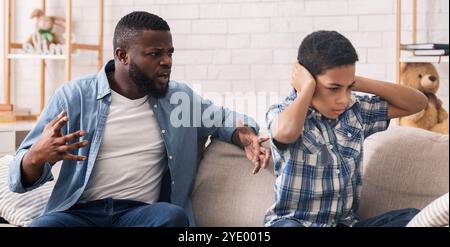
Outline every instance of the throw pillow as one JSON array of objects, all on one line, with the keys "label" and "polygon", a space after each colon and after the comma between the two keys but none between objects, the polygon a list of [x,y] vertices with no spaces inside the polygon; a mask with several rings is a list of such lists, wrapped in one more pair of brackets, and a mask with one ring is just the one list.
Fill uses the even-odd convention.
[{"label": "throw pillow", "polygon": [[38,188],[32,191],[23,194],[19,194],[11,192],[8,187],[8,180],[9,166],[15,157],[8,155],[0,159],[0,217],[5,219],[10,224],[20,226],[27,226],[31,223],[33,219],[41,215],[53,189],[55,183],[54,181],[50,181]]},{"label": "throw pillow", "polygon": [[441,227],[449,225],[449,193],[446,193],[429,204],[423,209],[408,223],[407,227]]}]

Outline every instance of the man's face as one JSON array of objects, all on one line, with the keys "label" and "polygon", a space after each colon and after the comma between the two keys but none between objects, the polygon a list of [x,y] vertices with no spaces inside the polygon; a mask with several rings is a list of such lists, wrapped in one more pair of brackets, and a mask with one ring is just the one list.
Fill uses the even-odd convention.
[{"label": "man's face", "polygon": [[330,119],[336,119],[344,112],[349,103],[353,86],[355,82],[355,65],[347,65],[326,70],[323,74],[316,76],[316,81],[317,83],[316,90],[313,97],[312,102],[313,107],[323,115]]},{"label": "man's face", "polygon": [[144,93],[157,98],[163,97],[167,94],[171,71],[172,63],[172,55],[174,51],[172,41],[172,37],[170,31],[161,31],[147,30],[143,32],[142,37],[132,44],[128,50],[129,59],[130,59],[128,74],[130,78],[139,88]]}]

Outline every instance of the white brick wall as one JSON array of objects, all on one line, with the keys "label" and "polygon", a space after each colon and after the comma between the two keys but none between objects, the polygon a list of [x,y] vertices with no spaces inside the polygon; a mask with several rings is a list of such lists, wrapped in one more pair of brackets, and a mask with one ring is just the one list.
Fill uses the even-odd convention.
[{"label": "white brick wall", "polygon": [[[105,0],[105,53],[104,57],[105,61],[112,57],[112,47],[111,42],[114,26],[122,16],[134,10],[144,10],[160,15],[168,21],[172,30],[176,51],[174,59],[173,79],[186,82],[205,94],[217,98],[227,93],[242,94],[253,94],[255,100],[249,103],[249,114],[255,117],[263,125],[265,111],[269,105],[277,101],[290,91],[289,83],[291,64],[296,58],[298,46],[304,37],[312,31],[320,29],[334,29],[345,35],[352,41],[360,56],[360,61],[357,66],[357,73],[378,79],[395,81],[395,0],[389,0],[135,0]],[[449,42],[449,5],[447,0],[418,0],[418,42]],[[38,70],[34,68],[37,62],[29,61],[15,61],[14,97],[17,103],[37,110],[37,94]],[[97,0],[78,0],[74,2],[74,27],[76,40],[86,42],[96,42]],[[18,7],[16,40],[23,41],[31,31],[29,27],[33,25],[28,16],[34,7],[29,0],[16,0]],[[96,72],[95,53],[88,52],[79,54],[74,60],[74,77]],[[52,61],[47,75],[49,79],[47,89],[48,96],[63,82],[63,62]],[[449,109],[448,90],[449,79],[448,64],[437,66],[443,79],[439,96],[443,99],[445,107]],[[411,8],[407,0],[403,4],[403,42],[410,42],[411,24]],[[64,0],[47,0],[50,13],[64,15]],[[230,107],[235,104],[219,98],[217,103],[223,103]],[[32,1],[37,7],[40,1]],[[0,45],[4,41],[0,37]]]}]

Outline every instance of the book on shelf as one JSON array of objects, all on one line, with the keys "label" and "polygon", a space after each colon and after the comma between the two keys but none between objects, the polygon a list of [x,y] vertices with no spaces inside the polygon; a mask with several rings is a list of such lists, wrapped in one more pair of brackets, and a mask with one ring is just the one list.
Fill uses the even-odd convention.
[{"label": "book on shelf", "polygon": [[438,49],[436,50],[416,50],[413,52],[415,56],[448,56],[449,54],[449,49]]},{"label": "book on shelf", "polygon": [[22,108],[16,107],[14,111],[15,114],[18,115],[31,115],[31,110],[28,108]]},{"label": "book on shelf", "polygon": [[400,49],[405,50],[425,50],[446,49],[448,50],[449,48],[449,44],[439,43],[416,43],[414,44],[402,44],[400,45]]},{"label": "book on shelf", "polygon": [[16,117],[13,111],[0,111],[0,123],[11,123],[16,121]]},{"label": "book on shelf", "polygon": [[11,104],[0,104],[0,112],[11,111],[15,110],[14,109],[14,106]]},{"label": "book on shelf", "polygon": [[30,109],[23,108],[19,108],[15,107],[11,104],[0,104],[0,123],[13,123],[17,121],[34,121],[37,119],[36,115],[32,115]]}]

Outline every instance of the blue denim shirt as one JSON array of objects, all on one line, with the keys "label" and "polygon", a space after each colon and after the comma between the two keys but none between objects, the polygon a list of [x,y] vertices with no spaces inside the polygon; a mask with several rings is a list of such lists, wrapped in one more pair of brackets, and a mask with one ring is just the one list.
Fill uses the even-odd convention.
[{"label": "blue denim shirt", "polygon": [[[108,72],[114,71],[114,61],[110,60],[98,74],[75,80],[60,87],[52,97],[41,114],[37,123],[19,147],[14,161],[11,165],[9,180],[10,191],[21,193],[32,190],[53,179],[51,171],[53,164],[45,163],[42,175],[33,185],[26,187],[21,183],[21,160],[30,148],[40,137],[46,125],[62,111],[66,111],[69,121],[62,129],[63,135],[83,129],[87,134],[81,140],[89,140],[89,146],[73,152],[73,154],[87,156],[87,161],[63,161],[58,179],[43,213],[67,210],[78,201],[85,188],[91,174],[102,140],[111,101],[111,91],[107,77]],[[254,128],[258,134],[259,128],[254,120],[220,106],[216,106],[210,101],[203,99],[185,84],[170,81],[167,95],[163,98],[150,98],[149,105],[154,112],[166,149],[166,160],[169,172],[163,180],[161,197],[170,198],[170,202],[184,208],[190,220],[191,225],[195,225],[192,207],[191,196],[197,171],[198,157],[198,138],[212,136],[231,143],[231,141],[237,119],[241,119],[243,123]],[[181,126],[173,126],[171,122],[176,116],[185,120]],[[215,124],[206,126],[200,118],[216,119]],[[178,114],[183,108],[183,118]]]}]

